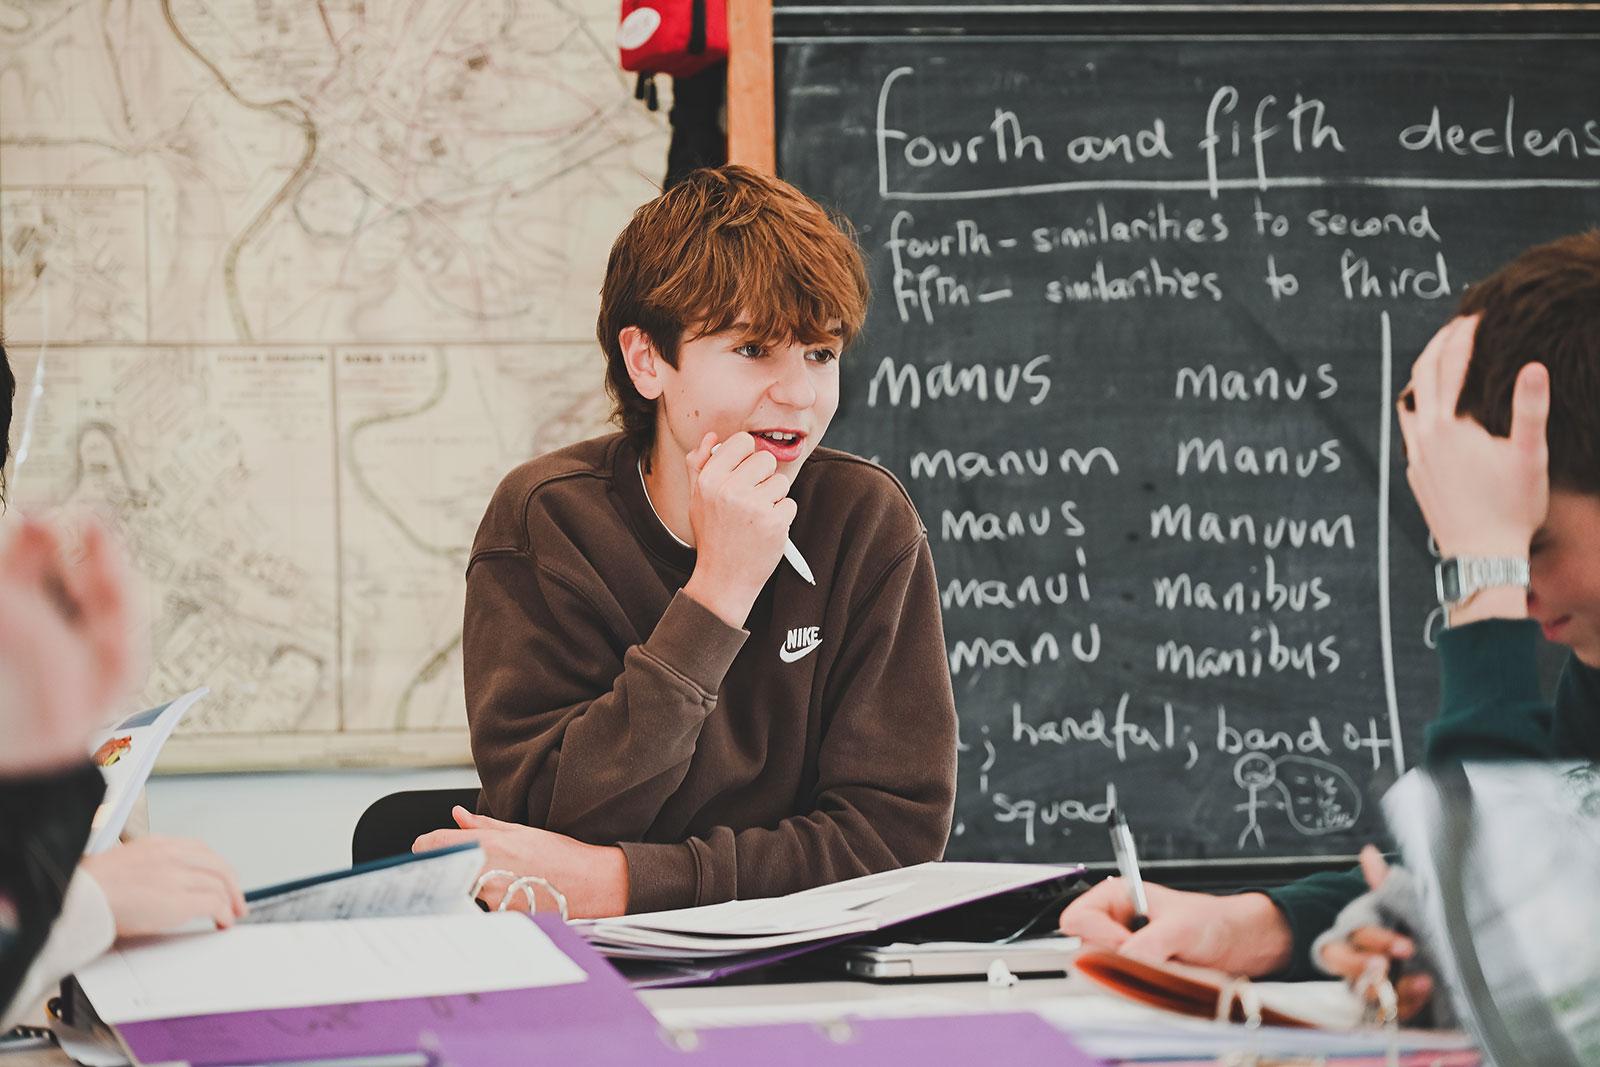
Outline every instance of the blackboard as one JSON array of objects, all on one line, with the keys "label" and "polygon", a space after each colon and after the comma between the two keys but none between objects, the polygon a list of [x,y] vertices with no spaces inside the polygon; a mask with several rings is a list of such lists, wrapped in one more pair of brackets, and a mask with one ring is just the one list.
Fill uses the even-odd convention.
[{"label": "blackboard", "polygon": [[1148,857],[1191,864],[1342,858],[1383,833],[1376,799],[1417,757],[1437,699],[1432,552],[1408,489],[1392,404],[1416,354],[1470,285],[1528,245],[1600,223],[1600,41],[1593,37],[1364,35],[1355,20],[1343,35],[1055,36],[780,35],[776,51],[779,173],[854,221],[868,257],[875,298],[865,332],[844,359],[844,400],[827,443],[877,458],[905,482],[928,528],[940,583],[963,744],[952,859],[1106,860],[1105,824],[1113,790]]}]

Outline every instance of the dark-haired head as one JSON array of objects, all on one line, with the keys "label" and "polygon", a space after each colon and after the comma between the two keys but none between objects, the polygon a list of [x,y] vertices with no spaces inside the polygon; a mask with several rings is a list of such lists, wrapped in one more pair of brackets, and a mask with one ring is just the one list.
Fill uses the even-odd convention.
[{"label": "dark-haired head", "polygon": [[1471,417],[1497,436],[1509,435],[1513,390],[1520,369],[1529,362],[1539,361],[1549,369],[1550,409],[1547,432],[1550,487],[1600,496],[1600,229],[1534,246],[1465,292],[1460,307],[1461,314],[1482,316],[1475,334],[1472,356],[1458,402],[1457,414]]}]

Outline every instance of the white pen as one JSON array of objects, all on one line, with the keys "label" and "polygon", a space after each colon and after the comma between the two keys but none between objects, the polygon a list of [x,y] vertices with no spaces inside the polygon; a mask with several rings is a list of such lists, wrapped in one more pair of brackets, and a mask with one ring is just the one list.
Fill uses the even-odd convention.
[{"label": "white pen", "polygon": [[809,584],[815,586],[816,582],[808,564],[792,541],[786,538],[783,553],[784,557],[801,577]]},{"label": "white pen", "polygon": [[1141,929],[1149,922],[1148,905],[1131,830],[1119,808],[1113,809],[1110,833],[1117,864],[1128,891],[1133,913],[1127,925],[1132,932]]},{"label": "white pen", "polygon": [[[807,562],[792,541],[786,537],[783,552],[784,557],[804,581],[813,586],[817,585],[814,576]],[[721,446],[720,442],[712,446],[711,453],[713,456]]]}]

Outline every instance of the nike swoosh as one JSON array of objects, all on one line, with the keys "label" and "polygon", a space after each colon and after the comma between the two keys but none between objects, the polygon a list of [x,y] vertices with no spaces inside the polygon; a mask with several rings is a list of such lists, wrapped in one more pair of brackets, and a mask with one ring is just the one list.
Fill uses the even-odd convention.
[{"label": "nike swoosh", "polygon": [[796,650],[790,650],[786,648],[780,649],[779,655],[781,660],[786,663],[792,663],[806,656],[821,646],[819,641]]}]

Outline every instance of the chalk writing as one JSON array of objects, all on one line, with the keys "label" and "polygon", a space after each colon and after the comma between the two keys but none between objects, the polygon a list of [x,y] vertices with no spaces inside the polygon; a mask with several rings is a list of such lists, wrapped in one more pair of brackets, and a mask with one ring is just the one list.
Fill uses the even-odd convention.
[{"label": "chalk writing", "polygon": [[[1039,406],[1048,397],[1052,382],[1046,369],[1052,357],[1041,354],[1023,364],[1012,363],[999,368],[980,363],[960,367],[949,360],[924,368],[886,356],[881,360],[868,385],[867,402],[869,407],[877,407],[881,398],[886,405],[920,408],[924,401],[950,400],[970,397],[981,401],[994,400],[1002,405],[1020,399],[1032,406]],[[1019,385],[1025,390],[1019,394]]]},{"label": "chalk writing", "polygon": [[1592,106],[1593,50],[1567,41],[1363,40],[1361,78],[1350,76],[1344,52],[1325,41],[989,39],[988,37],[790,43],[780,159],[805,190],[848,214],[861,233],[878,302],[842,367],[840,444],[879,459],[904,482],[927,529],[962,735],[953,857],[993,859],[1107,859],[1102,834],[1065,834],[1104,823],[1115,782],[1148,854],[1165,858],[1348,854],[1383,830],[1373,800],[1403,771],[1435,695],[1437,629],[1422,522],[1407,492],[1393,405],[1412,361],[1462,293],[1535,235],[1580,229],[1600,213],[1600,120]]},{"label": "chalk writing", "polygon": [[1261,545],[1269,549],[1285,546],[1292,548],[1313,547],[1355,549],[1356,537],[1352,516],[1344,514],[1330,520],[1325,517],[1310,520],[1280,515],[1271,517],[1248,514],[1220,514],[1216,512],[1203,512],[1196,518],[1191,503],[1176,505],[1163,504],[1151,511],[1149,532],[1152,538],[1172,538],[1186,542],[1206,542],[1218,545],[1238,544]]}]

